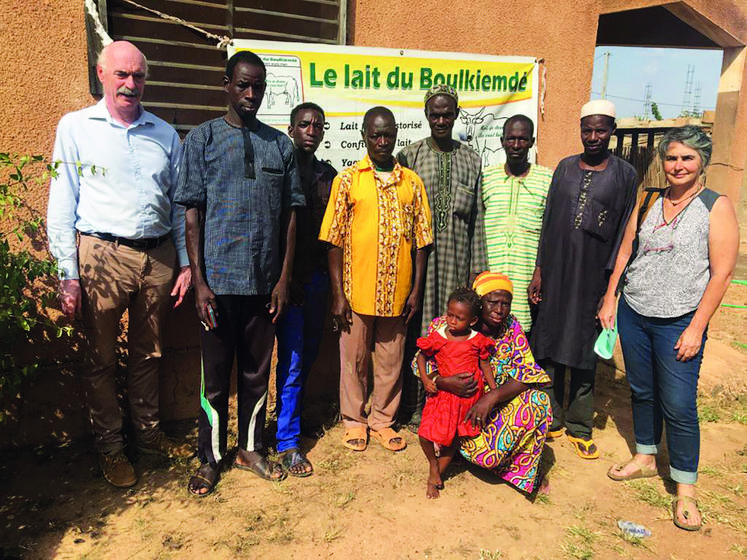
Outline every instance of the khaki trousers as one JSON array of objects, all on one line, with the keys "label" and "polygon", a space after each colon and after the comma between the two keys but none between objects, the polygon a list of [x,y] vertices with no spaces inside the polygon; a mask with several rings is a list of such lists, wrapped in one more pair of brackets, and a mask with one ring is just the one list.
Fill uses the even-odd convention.
[{"label": "khaki trousers", "polygon": [[[393,424],[399,407],[402,390],[402,381],[401,374],[406,328],[402,317],[380,317],[356,314],[352,312],[353,321],[349,332],[342,331],[340,342],[340,410],[346,428],[368,425],[371,430],[377,431]],[[373,388],[371,408],[367,419],[364,410],[368,397],[367,382],[372,343],[374,348]]]},{"label": "khaki trousers", "polygon": [[120,319],[125,309],[129,309],[127,389],[131,419],[139,441],[147,441],[155,435],[158,428],[159,382],[159,359],[161,355],[161,325],[169,304],[176,263],[175,249],[170,239],[155,248],[143,251],[81,234],[79,248],[79,269],[82,292],[82,306],[90,369],[85,376],[86,398],[98,451],[104,453],[116,452],[123,448],[122,415],[119,409],[115,379],[116,363],[116,346]]}]

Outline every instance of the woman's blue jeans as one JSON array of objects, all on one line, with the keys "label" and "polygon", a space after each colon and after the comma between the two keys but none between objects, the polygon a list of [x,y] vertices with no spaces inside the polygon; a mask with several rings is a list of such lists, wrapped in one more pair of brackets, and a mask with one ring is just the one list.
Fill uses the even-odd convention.
[{"label": "woman's blue jeans", "polygon": [[619,303],[617,320],[627,377],[631,390],[631,394],[636,451],[642,454],[656,454],[660,445],[663,426],[666,425],[666,439],[670,462],[670,476],[676,483],[694,484],[697,480],[700,440],[699,425],[697,411],[697,386],[706,336],[705,332],[700,350],[694,358],[685,362],[677,361],[674,346],[694,315],[694,311],[682,316],[668,319],[645,317],[635,312],[626,302],[623,295]]}]

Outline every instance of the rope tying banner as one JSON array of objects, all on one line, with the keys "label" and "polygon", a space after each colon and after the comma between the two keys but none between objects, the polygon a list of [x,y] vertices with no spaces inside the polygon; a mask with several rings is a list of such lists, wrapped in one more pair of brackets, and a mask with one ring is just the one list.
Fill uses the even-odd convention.
[{"label": "rope tying banner", "polygon": [[541,58],[537,61],[541,69],[541,82],[540,105],[540,114],[544,122],[545,110],[545,102],[547,87],[546,79],[547,75],[547,71],[545,63],[544,58]]}]

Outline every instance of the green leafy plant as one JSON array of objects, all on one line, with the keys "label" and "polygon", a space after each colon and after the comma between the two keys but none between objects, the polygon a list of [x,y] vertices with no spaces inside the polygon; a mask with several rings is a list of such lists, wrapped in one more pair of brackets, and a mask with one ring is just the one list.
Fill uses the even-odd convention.
[{"label": "green leafy plant", "polygon": [[[33,336],[60,336],[72,334],[72,327],[55,325],[47,310],[54,300],[54,282],[56,275],[56,265],[47,251],[46,241],[39,242],[39,237],[44,235],[43,218],[24,201],[30,186],[44,183],[57,174],[57,169],[62,162],[51,163],[40,155],[18,155],[0,152],[0,398],[16,391],[22,382],[38,368],[37,362],[25,363],[17,358],[19,345]],[[36,247],[32,253],[28,247],[35,242]],[[0,409],[0,422],[4,414]]]},{"label": "green leafy plant", "polygon": [[659,109],[657,104],[653,101],[651,104],[651,112],[655,120],[662,120],[662,116]]}]

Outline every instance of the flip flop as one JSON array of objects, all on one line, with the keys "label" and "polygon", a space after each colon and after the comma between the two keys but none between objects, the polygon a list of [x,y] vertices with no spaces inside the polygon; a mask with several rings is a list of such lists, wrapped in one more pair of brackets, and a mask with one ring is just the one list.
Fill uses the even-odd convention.
[{"label": "flip flop", "polygon": [[[307,477],[313,474],[313,467],[310,461],[302,454],[298,448],[291,448],[281,453],[281,463],[284,469],[289,475],[297,477]],[[295,472],[291,470],[298,467],[302,467],[304,469],[299,472]]]},{"label": "flip flop", "polygon": [[[187,488],[189,493],[194,496],[200,498],[204,498],[213,492],[219,475],[219,467],[214,468],[208,463],[203,463],[197,471],[189,480]],[[208,491],[203,493],[198,491],[204,488]]]},{"label": "flip flop", "polygon": [[557,439],[561,437],[564,435],[565,429],[561,427],[555,430],[549,430],[546,436],[547,441],[551,441]]},{"label": "flip flop", "polygon": [[[249,471],[261,478],[270,481],[283,481],[287,475],[280,464],[270,460],[258,453],[254,452],[256,458],[251,458],[248,452],[240,449],[236,459],[243,453],[243,457],[251,463],[247,465],[244,465],[235,460],[233,466],[239,469]],[[272,475],[279,472],[279,476]]]},{"label": "flip flop", "polygon": [[688,508],[693,505],[699,513],[697,502],[694,498],[687,496],[676,496],[672,502],[672,509],[673,521],[676,526],[681,529],[692,532],[700,530],[702,526],[702,513],[701,516],[701,522],[697,525],[691,525],[685,524],[679,521],[677,515],[677,506],[680,501],[684,502],[683,513],[686,520],[692,512],[692,510]]},{"label": "flip flop", "polygon": [[[408,446],[403,436],[396,432],[390,426],[377,431],[371,431],[371,435],[379,441],[384,448],[395,452],[403,450]],[[401,440],[398,444],[393,442],[397,439]]]},{"label": "flip flop", "polygon": [[[639,463],[633,458],[625,462],[612,465],[608,471],[606,476],[615,481],[624,481],[654,477],[658,474],[656,468],[651,468]],[[631,464],[635,465],[638,469],[627,475],[618,474]]]},{"label": "flip flop", "polygon": [[362,452],[367,448],[368,436],[368,431],[366,426],[359,426],[357,427],[353,427],[347,428],[343,437],[343,445],[348,448],[355,451]]},{"label": "flip flop", "polygon": [[573,446],[578,456],[587,460],[593,460],[599,458],[599,451],[592,438],[587,440],[566,434],[569,441]]}]

